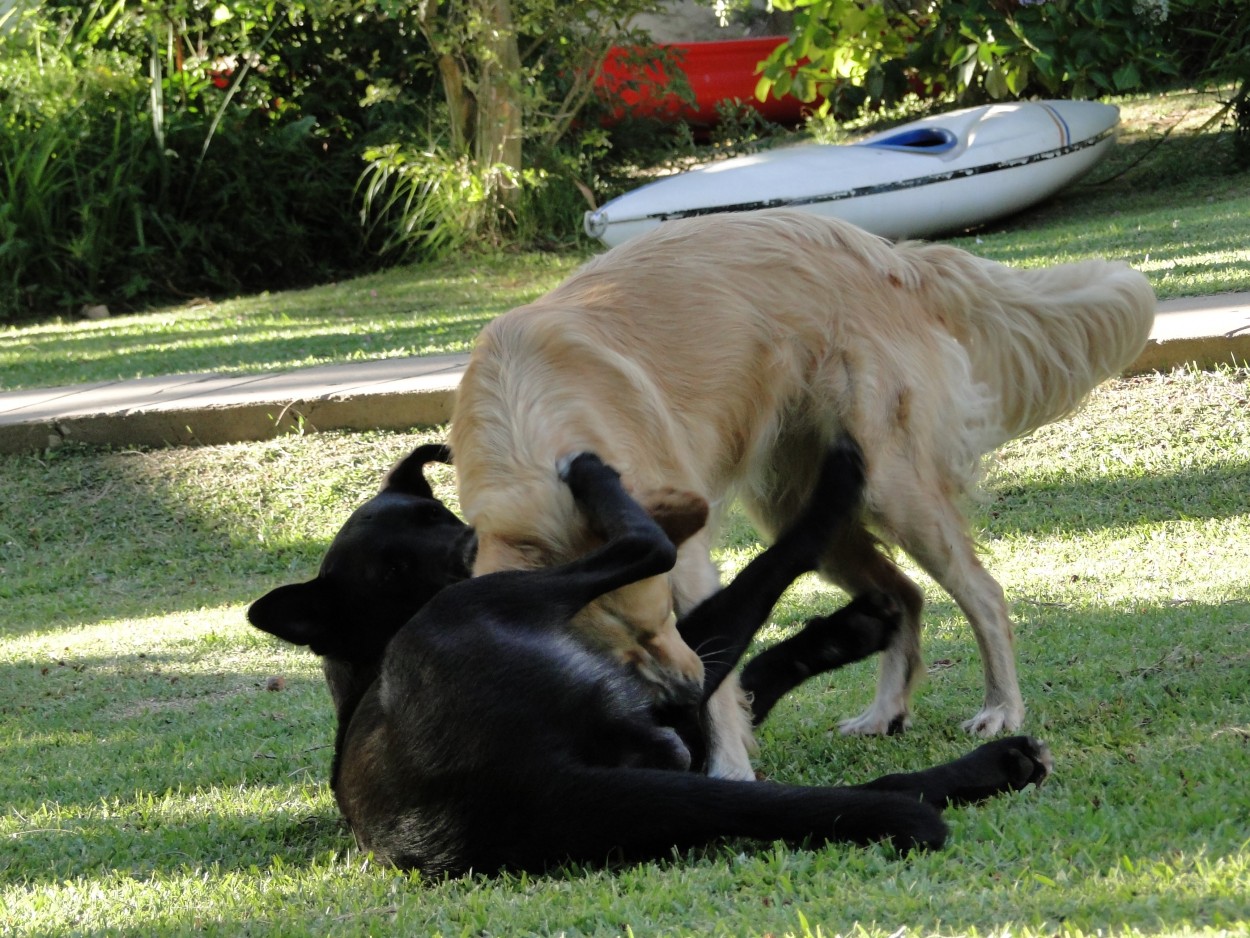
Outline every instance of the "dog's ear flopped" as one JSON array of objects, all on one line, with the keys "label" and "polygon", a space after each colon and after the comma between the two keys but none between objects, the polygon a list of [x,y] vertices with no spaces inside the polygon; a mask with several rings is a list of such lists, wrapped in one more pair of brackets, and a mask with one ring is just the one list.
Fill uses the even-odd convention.
[{"label": "dog's ear flopped", "polygon": [[660,489],[642,493],[636,499],[666,534],[674,546],[678,547],[706,525],[709,512],[708,502],[701,496],[692,492],[675,489]]},{"label": "dog's ear flopped", "polygon": [[330,613],[337,606],[321,578],[305,582],[281,586],[264,595],[250,606],[247,616],[252,625],[293,644],[311,646],[316,652],[331,631]]},{"label": "dog's ear flopped", "polygon": [[424,475],[424,467],[430,462],[450,464],[452,460],[450,448],[443,444],[426,444],[418,447],[392,467],[385,476],[380,491],[393,491],[433,499],[434,495],[431,487]]}]

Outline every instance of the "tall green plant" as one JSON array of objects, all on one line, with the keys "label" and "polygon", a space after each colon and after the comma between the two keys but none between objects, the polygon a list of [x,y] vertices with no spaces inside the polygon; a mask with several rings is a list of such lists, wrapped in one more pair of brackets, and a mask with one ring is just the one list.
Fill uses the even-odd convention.
[{"label": "tall green plant", "polygon": [[[177,296],[289,287],[370,269],[375,263],[356,219],[353,195],[364,147],[414,123],[431,85],[421,68],[429,49],[420,37],[399,29],[364,0],[77,0],[44,0],[23,5],[0,35],[0,196],[0,320],[72,309],[86,300],[124,307]],[[386,97],[371,93],[381,86],[395,91]]]},{"label": "tall green plant", "polygon": [[499,207],[501,189],[519,187],[522,174],[502,163],[482,168],[466,154],[457,155],[438,145],[402,147],[394,143],[366,150],[366,168],[361,177],[359,190],[363,205],[362,218],[372,239],[380,242],[381,252],[402,259],[439,257],[475,241],[498,244],[501,239]]},{"label": "tall green plant", "polygon": [[141,180],[151,155],[147,126],[134,105],[144,90],[104,56],[92,57],[86,70],[43,49],[44,67],[30,60],[11,59],[0,65],[0,80],[7,92],[0,99],[0,204],[0,284],[0,309],[36,309],[44,304],[66,307],[97,298],[104,292],[130,298],[147,287],[141,258],[147,249]]}]

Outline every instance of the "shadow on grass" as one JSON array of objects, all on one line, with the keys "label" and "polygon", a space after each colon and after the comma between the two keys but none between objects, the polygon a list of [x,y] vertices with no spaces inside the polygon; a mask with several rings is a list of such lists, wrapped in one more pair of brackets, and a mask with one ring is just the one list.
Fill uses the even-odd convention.
[{"label": "shadow on grass", "polygon": [[20,661],[0,664],[0,682],[12,692],[3,712],[7,777],[0,785],[9,831],[0,867],[3,878],[47,882],[112,870],[135,876],[209,868],[230,870],[269,866],[275,857],[290,865],[304,865],[317,855],[352,845],[326,792],[334,728],[331,702],[319,674],[289,675],[281,692],[267,691],[264,671],[216,670],[213,664],[240,657],[232,648],[211,650],[199,645],[173,651],[165,650],[114,655],[77,653],[70,647],[58,662]]},{"label": "shadow on grass", "polygon": [[1058,476],[1041,482],[990,485],[988,502],[978,507],[979,519],[992,534],[1041,536],[1097,529],[1127,528],[1179,520],[1192,521],[1225,519],[1246,514],[1250,507],[1245,481],[1250,477],[1250,462],[1189,471],[1152,473],[1148,475],[1082,479]]},{"label": "shadow on grass", "polygon": [[0,602],[4,609],[0,638],[46,629],[173,614],[236,604],[243,606],[279,584],[312,576],[332,535],[353,509],[373,494],[387,468],[417,441],[435,438],[430,434],[337,434],[334,439],[289,437],[254,445],[114,452],[74,446],[43,455],[0,459]]},{"label": "shadow on grass", "polygon": [[[142,452],[115,452],[70,448],[47,457],[14,457],[0,460],[0,568],[1,638],[42,630],[238,605],[241,624],[244,607],[274,586],[312,577],[334,532],[356,506],[371,496],[387,467],[416,443],[438,437],[426,434],[343,434],[287,438],[254,445]],[[1246,514],[1245,478],[1250,477],[1250,464],[1237,463],[1212,468],[1090,479],[1056,476],[1022,483],[990,484],[989,499],[975,510],[974,520],[991,536],[1042,535],[1134,526],[1172,520],[1211,520]],[[751,532],[735,512],[726,527],[735,543]],[[442,493],[451,496],[449,469]]]},{"label": "shadow on grass", "polygon": [[20,832],[8,838],[5,857],[0,862],[0,878],[20,881],[28,885],[114,873],[137,879],[191,873],[263,870],[280,862],[284,867],[306,868],[316,857],[347,850],[354,845],[349,831],[336,813],[295,815],[286,810],[173,820],[149,817],[138,820],[123,808],[117,815],[64,822],[64,827]]}]

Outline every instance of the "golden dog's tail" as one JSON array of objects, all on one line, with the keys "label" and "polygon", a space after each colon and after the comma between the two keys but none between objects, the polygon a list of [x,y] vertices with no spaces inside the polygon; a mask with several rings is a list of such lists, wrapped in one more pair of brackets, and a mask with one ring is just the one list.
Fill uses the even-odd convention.
[{"label": "golden dog's tail", "polygon": [[973,380],[983,384],[999,402],[1000,444],[1075,411],[1094,387],[1128,367],[1144,349],[1154,320],[1156,300],[1146,276],[1122,263],[1094,260],[1035,269],[1014,269],[942,245],[900,245],[900,251],[914,251],[932,270],[924,285],[970,356]]}]

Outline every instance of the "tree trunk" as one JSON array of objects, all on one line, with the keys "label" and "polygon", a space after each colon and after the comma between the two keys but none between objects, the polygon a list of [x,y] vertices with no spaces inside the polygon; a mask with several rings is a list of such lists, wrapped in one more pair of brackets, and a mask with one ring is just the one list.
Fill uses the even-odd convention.
[{"label": "tree trunk", "polygon": [[448,52],[439,56],[438,65],[445,98],[447,105],[452,150],[458,155],[468,152],[473,129],[475,105],[472,96],[466,91],[463,71],[457,59]]},{"label": "tree trunk", "polygon": [[451,14],[445,10],[440,11],[439,0],[427,0],[417,6],[417,24],[437,57],[437,66],[447,108],[451,149],[457,157],[470,153],[475,129],[475,115],[476,103],[471,88],[466,82],[467,61],[447,39],[446,21]]},{"label": "tree trunk", "polygon": [[[519,82],[521,69],[520,56],[512,21],[509,0],[478,0],[482,22],[489,24],[480,44],[480,66],[478,78],[474,156],[480,170],[485,172],[500,164],[517,176],[522,168],[522,117]],[[514,200],[516,191],[506,179],[498,196],[505,206]]]}]

